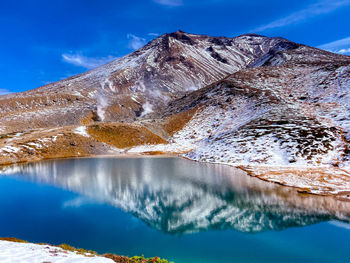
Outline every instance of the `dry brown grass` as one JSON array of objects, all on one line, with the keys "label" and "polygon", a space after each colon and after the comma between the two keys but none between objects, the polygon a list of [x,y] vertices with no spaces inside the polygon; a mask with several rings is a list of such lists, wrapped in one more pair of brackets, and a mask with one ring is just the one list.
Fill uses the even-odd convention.
[{"label": "dry brown grass", "polygon": [[163,126],[165,131],[170,135],[172,135],[181,130],[191,119],[196,112],[197,110],[197,108],[192,108],[192,109],[175,114],[170,117],[164,122]]},{"label": "dry brown grass", "polygon": [[[50,132],[44,132],[28,133],[21,138],[13,142],[13,146],[21,149],[15,153],[0,154],[0,165],[8,165],[8,164],[42,160],[47,159],[78,157],[83,157],[95,154],[102,153],[108,146],[103,147],[101,143],[93,141],[92,138],[85,137],[71,132],[70,128],[57,130]],[[55,141],[51,139],[40,145],[36,146],[35,143],[40,139],[53,138],[53,136],[57,136]],[[0,148],[4,144],[0,139]]]},{"label": "dry brown grass", "polygon": [[111,124],[99,124],[93,125],[88,127],[87,131],[95,140],[112,145],[118,148],[126,148],[144,144],[155,144],[166,143],[166,141],[157,135],[151,132],[144,127],[128,124],[116,123]]},{"label": "dry brown grass", "polygon": [[80,119],[80,123],[85,126],[93,123],[99,119],[96,113],[92,111],[91,110],[88,114]]},{"label": "dry brown grass", "polygon": [[28,156],[34,155],[35,157],[39,157],[39,159],[47,159],[64,158],[80,156],[88,156],[90,153],[90,142],[89,138],[87,138],[68,132],[63,135],[58,137],[56,141],[48,144],[44,147],[34,150],[34,152],[27,152]]},{"label": "dry brown grass", "polygon": [[133,261],[128,257],[116,255],[109,253],[101,255],[106,258],[108,258],[112,260],[117,263],[131,263],[135,262]]},{"label": "dry brown grass", "polygon": [[161,151],[148,151],[144,152],[141,154],[153,156],[154,155],[165,155],[168,153]]},{"label": "dry brown grass", "polygon": [[20,243],[28,243],[27,241],[12,237],[0,237],[0,240],[5,241],[15,242]]}]

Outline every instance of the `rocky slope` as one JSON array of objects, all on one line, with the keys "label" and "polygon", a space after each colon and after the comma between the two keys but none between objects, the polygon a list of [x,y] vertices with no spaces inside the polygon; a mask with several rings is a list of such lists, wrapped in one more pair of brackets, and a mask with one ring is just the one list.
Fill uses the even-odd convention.
[{"label": "rocky slope", "polygon": [[119,121],[124,120],[131,121],[135,118],[165,106],[168,101],[182,93],[199,89],[245,67],[278,46],[282,46],[289,41],[277,38],[269,38],[253,35],[245,35],[234,38],[213,37],[188,34],[179,31],[171,34],[165,34],[154,40],[142,48],[126,56],[91,71],[30,91],[1,97],[0,112],[2,129],[6,131],[12,131],[16,128],[32,128],[79,124],[80,120],[90,114],[94,120],[111,121]]},{"label": "rocky slope", "polygon": [[278,38],[271,38],[251,34],[230,38],[195,35],[179,31],[163,35],[131,54],[86,73],[30,91],[0,97],[0,163],[9,163],[39,159],[100,154],[133,153],[177,153],[194,160],[235,165],[262,179],[300,188],[301,191],[324,194],[338,194],[346,199],[350,192],[349,159],[349,139],[350,119],[349,115],[350,57],[338,55]]},{"label": "rocky slope", "polygon": [[[206,124],[201,128],[212,131],[215,125],[215,132],[202,139],[194,150],[185,155],[191,159],[205,161],[246,165],[298,167],[341,167],[343,170],[330,170],[316,171],[320,176],[311,176],[312,180],[308,179],[297,182],[299,176],[287,176],[288,172],[281,173],[285,178],[277,181],[288,185],[304,187],[313,192],[337,192],[341,190],[345,192],[350,190],[348,169],[349,161],[349,112],[350,69],[349,58],[306,47],[301,46],[295,49],[284,51],[264,62],[261,67],[241,70],[222,81],[207,89],[202,96],[206,97],[204,110],[200,119],[207,119]],[[212,119],[210,112],[220,113],[216,121]],[[193,96],[193,103],[204,103]],[[274,178],[267,175],[265,179],[276,180],[276,175]],[[261,175],[260,169],[255,175]]]}]

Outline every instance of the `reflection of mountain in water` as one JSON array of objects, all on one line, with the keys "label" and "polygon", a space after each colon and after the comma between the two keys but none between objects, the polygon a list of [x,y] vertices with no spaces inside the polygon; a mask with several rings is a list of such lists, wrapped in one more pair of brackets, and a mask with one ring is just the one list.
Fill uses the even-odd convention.
[{"label": "reflection of mountain in water", "polygon": [[350,221],[350,204],[341,202],[329,197],[301,196],[293,189],[262,182],[258,179],[245,176],[242,171],[230,167],[202,164],[175,158],[152,158],[118,159],[85,159],[50,161],[3,168],[3,174],[16,174],[29,177],[31,181],[49,183],[119,207],[125,211],[131,213],[145,222],[152,227],[167,233],[186,233],[211,229],[234,229],[246,232],[256,232],[270,230],[278,230],[294,226],[302,226],[332,219],[338,219]]}]

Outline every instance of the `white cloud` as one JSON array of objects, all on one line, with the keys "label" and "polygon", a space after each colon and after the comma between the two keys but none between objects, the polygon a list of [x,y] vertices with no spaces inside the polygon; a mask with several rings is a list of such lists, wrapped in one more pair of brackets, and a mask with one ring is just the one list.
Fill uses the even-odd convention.
[{"label": "white cloud", "polygon": [[64,61],[71,64],[89,69],[95,68],[102,65],[107,63],[117,58],[111,56],[99,58],[93,58],[84,56],[80,54],[62,54],[62,57],[63,61]]},{"label": "white cloud", "polygon": [[322,49],[336,53],[342,54],[346,54],[350,55],[350,37],[346,37],[348,38],[345,38],[328,43],[318,46],[318,48]]},{"label": "white cloud", "polygon": [[252,32],[261,32],[270,29],[282,27],[299,23],[311,18],[315,17],[319,15],[326,14],[334,11],[342,7],[350,6],[350,0],[323,0],[308,6],[308,7],[295,12],[285,17],[271,22],[265,25],[260,26],[252,30]]},{"label": "white cloud", "polygon": [[157,33],[148,33],[148,36],[155,37],[157,37],[161,34]]},{"label": "white cloud", "polygon": [[0,96],[3,95],[5,95],[11,93],[8,89],[0,89]]},{"label": "white cloud", "polygon": [[179,6],[183,5],[183,0],[152,0],[155,2],[162,5],[169,6]]},{"label": "white cloud", "polygon": [[346,48],[348,49],[341,49],[337,51],[338,53],[345,54],[350,54],[350,48]]},{"label": "white cloud", "polygon": [[144,46],[147,42],[147,40],[145,38],[139,37],[135,35],[131,34],[127,34],[127,38],[129,39],[128,47],[134,50],[138,49]]}]

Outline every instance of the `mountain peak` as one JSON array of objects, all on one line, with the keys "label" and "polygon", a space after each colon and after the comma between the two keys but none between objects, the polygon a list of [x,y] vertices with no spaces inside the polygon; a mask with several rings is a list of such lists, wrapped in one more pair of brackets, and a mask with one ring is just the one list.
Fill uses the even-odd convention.
[{"label": "mountain peak", "polygon": [[268,37],[263,35],[252,33],[245,33],[247,34],[242,34],[236,37],[259,37],[266,38]]}]

